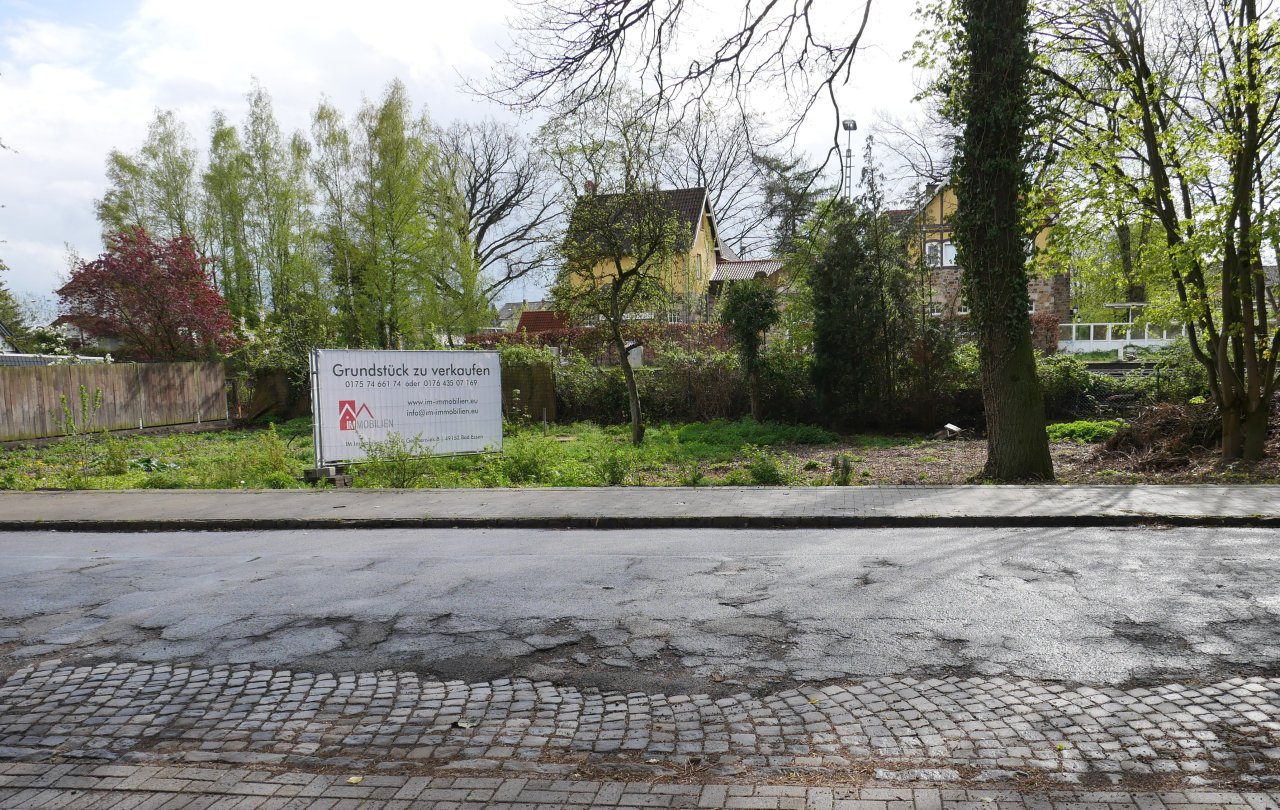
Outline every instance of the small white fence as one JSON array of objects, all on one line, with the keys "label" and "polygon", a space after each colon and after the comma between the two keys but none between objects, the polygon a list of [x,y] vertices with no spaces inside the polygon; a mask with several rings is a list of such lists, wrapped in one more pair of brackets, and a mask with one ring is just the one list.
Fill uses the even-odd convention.
[{"label": "small white fence", "polygon": [[1184,328],[1180,325],[1113,323],[1061,323],[1058,347],[1060,351],[1075,353],[1098,351],[1117,351],[1125,346],[1144,347],[1158,347],[1167,345],[1182,334]]}]

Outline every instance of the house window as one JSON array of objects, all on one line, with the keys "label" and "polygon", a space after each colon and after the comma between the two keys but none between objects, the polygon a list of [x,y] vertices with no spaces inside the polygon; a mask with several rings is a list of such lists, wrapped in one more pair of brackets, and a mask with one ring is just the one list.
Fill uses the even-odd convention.
[{"label": "house window", "polygon": [[933,317],[942,317],[944,310],[944,306],[942,302],[938,301],[930,301],[929,308],[929,314]]},{"label": "house window", "polygon": [[700,253],[695,256],[695,262],[696,280],[700,282],[702,278],[703,266],[703,257]]},{"label": "house window", "polygon": [[956,267],[956,251],[953,241],[949,240],[929,241],[926,245],[926,257],[930,267]]},{"label": "house window", "polygon": [[1036,305],[1033,299],[1029,304],[1028,313],[1033,315],[1036,311]]},{"label": "house window", "polygon": [[969,315],[971,311],[969,306],[962,299],[957,308],[957,314],[963,316]]}]

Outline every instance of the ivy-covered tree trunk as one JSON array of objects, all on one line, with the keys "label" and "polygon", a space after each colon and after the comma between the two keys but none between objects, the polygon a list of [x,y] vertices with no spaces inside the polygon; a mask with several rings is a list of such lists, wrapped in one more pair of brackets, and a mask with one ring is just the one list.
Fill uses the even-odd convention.
[{"label": "ivy-covered tree trunk", "polygon": [[961,99],[965,126],[956,162],[955,185],[958,203],[954,223],[965,287],[979,343],[982,385],[988,437],[988,457],[983,476],[998,481],[1052,480],[1053,472],[1046,431],[1043,395],[1037,379],[1030,327],[1024,225],[1021,218],[1026,179],[1024,148],[1030,123],[1028,74],[1031,63],[1027,27],[1027,0],[960,0],[966,70]]}]

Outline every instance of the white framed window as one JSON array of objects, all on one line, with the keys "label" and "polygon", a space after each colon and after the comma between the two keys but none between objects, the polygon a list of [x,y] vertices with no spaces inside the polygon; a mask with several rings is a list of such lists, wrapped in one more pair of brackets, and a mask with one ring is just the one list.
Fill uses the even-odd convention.
[{"label": "white framed window", "polygon": [[1036,311],[1036,305],[1034,300],[1031,300],[1029,304],[1028,311],[1029,314],[1034,314]]},{"label": "white framed window", "polygon": [[929,266],[934,267],[956,267],[956,249],[954,243],[949,239],[945,240],[934,240],[926,243],[926,259]]},{"label": "white framed window", "polygon": [[933,317],[942,317],[944,310],[944,306],[943,302],[934,300],[929,302],[929,314]]}]

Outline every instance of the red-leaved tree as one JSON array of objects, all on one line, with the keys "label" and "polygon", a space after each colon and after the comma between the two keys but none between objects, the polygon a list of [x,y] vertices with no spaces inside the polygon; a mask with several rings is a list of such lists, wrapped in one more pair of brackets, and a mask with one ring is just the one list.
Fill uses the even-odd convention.
[{"label": "red-leaved tree", "polygon": [[212,359],[235,348],[234,324],[226,302],[214,286],[204,266],[210,261],[197,256],[192,239],[186,235],[156,242],[140,227],[109,235],[106,252],[94,261],[82,262],[72,273],[70,281],[59,290],[60,308],[66,319],[88,334],[122,341],[121,355],[141,361],[178,361]]}]

